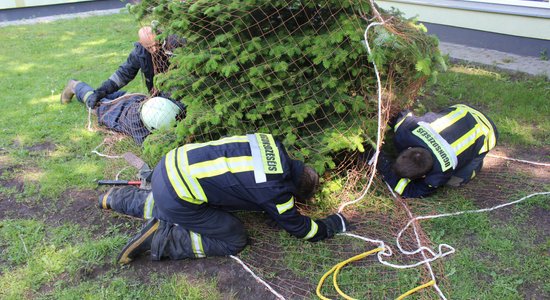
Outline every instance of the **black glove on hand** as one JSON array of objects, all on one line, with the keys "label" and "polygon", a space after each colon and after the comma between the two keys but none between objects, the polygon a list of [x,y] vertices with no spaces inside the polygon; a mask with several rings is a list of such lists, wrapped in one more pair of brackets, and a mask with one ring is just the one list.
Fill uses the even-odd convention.
[{"label": "black glove on hand", "polygon": [[120,88],[115,82],[109,79],[107,79],[107,80],[103,82],[101,86],[95,90],[95,94],[96,93],[100,96],[99,99],[103,98],[104,97],[109,94],[113,93],[119,90]]},{"label": "black glove on hand", "polygon": [[330,215],[323,219],[319,220],[321,222],[326,226],[327,238],[329,238],[335,235],[336,233],[345,232],[348,224],[347,221],[342,214],[336,214]]},{"label": "black glove on hand", "polygon": [[107,95],[116,92],[119,88],[117,84],[113,81],[109,79],[107,79],[107,80],[103,82],[101,86],[95,90],[94,91],[86,100],[86,103],[87,107],[91,108],[95,108],[98,104],[99,101]]},{"label": "black glove on hand", "polygon": [[94,92],[87,97],[86,101],[86,105],[87,107],[92,109],[95,108],[98,103],[98,100],[102,98],[99,97],[97,92],[94,91]]},{"label": "black glove on hand", "polygon": [[378,161],[376,167],[379,172],[383,174],[382,175],[386,174],[391,171],[392,163],[392,161],[388,155],[383,152],[380,152],[378,157]]}]

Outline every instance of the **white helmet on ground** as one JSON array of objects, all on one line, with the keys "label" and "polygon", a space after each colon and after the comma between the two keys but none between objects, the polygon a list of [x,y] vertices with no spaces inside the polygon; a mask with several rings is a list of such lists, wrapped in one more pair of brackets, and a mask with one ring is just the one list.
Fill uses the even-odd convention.
[{"label": "white helmet on ground", "polygon": [[157,129],[166,128],[175,121],[177,116],[179,115],[181,111],[179,107],[174,103],[168,99],[160,97],[154,97],[150,99],[145,101],[142,105],[140,113],[141,118],[146,128],[150,131]]}]

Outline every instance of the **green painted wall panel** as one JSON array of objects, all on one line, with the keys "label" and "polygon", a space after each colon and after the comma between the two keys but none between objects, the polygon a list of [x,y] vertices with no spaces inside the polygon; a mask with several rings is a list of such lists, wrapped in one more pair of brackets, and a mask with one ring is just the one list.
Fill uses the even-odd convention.
[{"label": "green painted wall panel", "polygon": [[454,8],[422,5],[411,3],[405,3],[398,1],[375,1],[379,6],[385,9],[394,7],[405,13],[406,17],[412,17],[417,16],[420,21],[431,23],[478,30],[517,36],[533,38],[550,40],[550,19],[546,18],[506,14],[500,13],[469,10],[465,10]]}]

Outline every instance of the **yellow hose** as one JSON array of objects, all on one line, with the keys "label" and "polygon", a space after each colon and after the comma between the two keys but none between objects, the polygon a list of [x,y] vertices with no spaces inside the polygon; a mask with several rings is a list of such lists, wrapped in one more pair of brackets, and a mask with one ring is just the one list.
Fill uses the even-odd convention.
[{"label": "yellow hose", "polygon": [[[316,293],[319,298],[323,300],[331,300],[321,294],[321,289],[326,279],[329,275],[333,273],[333,284],[337,292],[344,298],[348,300],[357,300],[349,296],[342,291],[339,287],[337,283],[337,276],[342,268],[349,263],[355,261],[359,260],[366,257],[370,255],[384,250],[385,249],[380,247],[355,256],[348,259],[335,265],[327,272],[322,276],[318,284],[316,289]],[[399,296],[396,300],[401,300],[414,293],[418,291],[427,287],[435,285],[435,280],[432,280],[424,284],[416,287]]]},{"label": "yellow hose", "polygon": [[408,291],[397,298],[396,300],[401,300],[414,293],[418,291],[427,287],[432,286],[435,284],[435,280],[432,280],[422,285],[416,287]]},{"label": "yellow hose", "polygon": [[336,289],[340,295],[349,300],[355,299],[348,296],[340,290],[337,284],[336,277],[340,269],[344,266],[349,263],[363,258],[377,252],[384,250],[384,248],[378,248],[374,249],[355,256],[337,264],[327,272],[323,275],[319,282],[316,291],[317,295],[320,299],[327,300],[331,299],[324,297],[321,293],[321,288],[323,284],[326,279],[331,273],[335,272],[333,278],[333,282]]}]

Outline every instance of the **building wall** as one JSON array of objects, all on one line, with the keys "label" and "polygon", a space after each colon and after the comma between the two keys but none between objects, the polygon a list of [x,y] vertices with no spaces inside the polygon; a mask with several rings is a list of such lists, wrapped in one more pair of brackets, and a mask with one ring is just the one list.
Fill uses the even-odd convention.
[{"label": "building wall", "polygon": [[0,0],[0,9],[22,8],[26,7],[41,6],[57,4],[61,4],[78,2],[93,1],[91,0]]},{"label": "building wall", "polygon": [[[475,1],[439,0],[435,1],[425,0],[380,0],[375,2],[381,7],[387,9],[394,7],[405,13],[407,17],[416,17],[422,22],[490,32],[494,33],[546,40],[550,40],[550,3],[537,1],[519,1],[503,0],[498,3],[492,0],[484,1]],[[524,6],[518,5],[522,2],[526,3]]]}]

